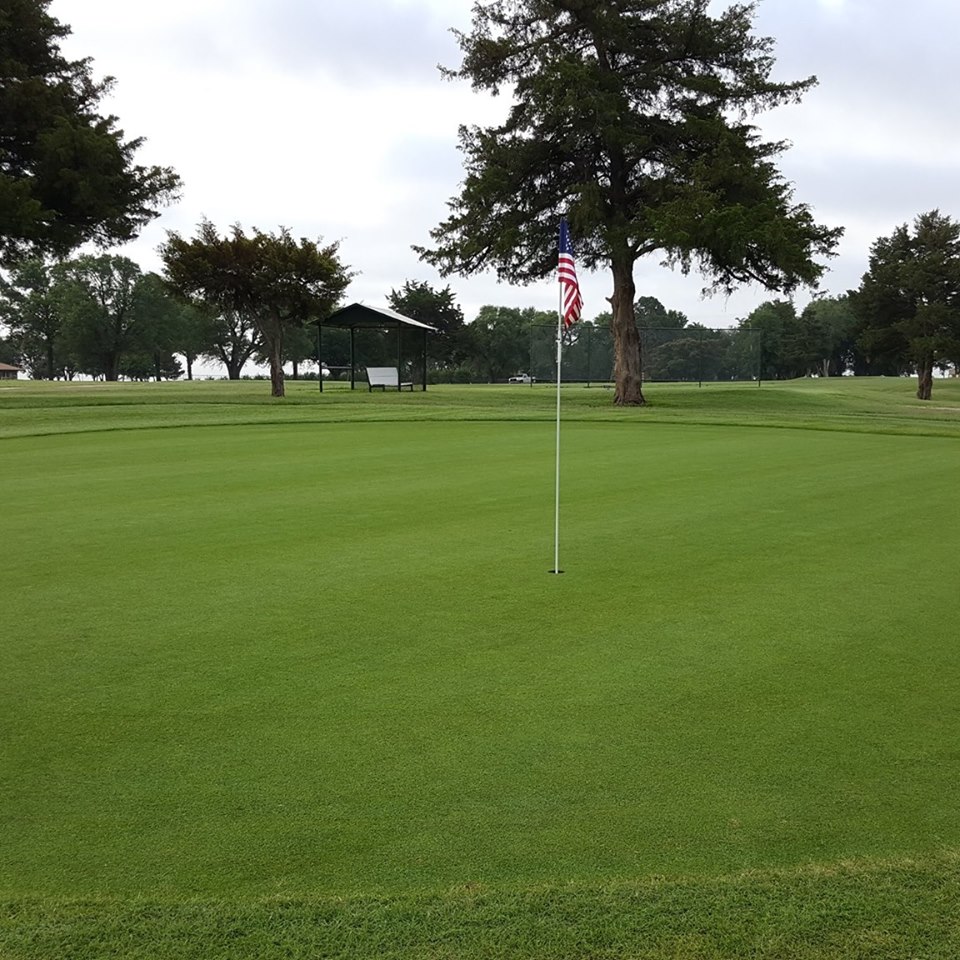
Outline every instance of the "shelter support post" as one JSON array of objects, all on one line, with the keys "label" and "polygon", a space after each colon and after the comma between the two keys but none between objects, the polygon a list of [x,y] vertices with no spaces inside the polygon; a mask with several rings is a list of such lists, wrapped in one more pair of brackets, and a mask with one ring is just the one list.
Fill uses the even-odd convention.
[{"label": "shelter support post", "polygon": [[350,326],[350,348],[351,390],[355,390],[355,377],[356,373],[355,364],[355,329]]}]

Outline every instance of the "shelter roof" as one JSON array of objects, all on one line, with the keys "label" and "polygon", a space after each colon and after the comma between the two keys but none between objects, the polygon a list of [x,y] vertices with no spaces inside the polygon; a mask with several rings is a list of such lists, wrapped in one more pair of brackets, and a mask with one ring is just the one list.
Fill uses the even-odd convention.
[{"label": "shelter roof", "polygon": [[403,315],[387,307],[373,307],[360,303],[353,303],[336,311],[319,323],[323,326],[350,328],[377,328],[405,326],[435,332],[437,328]]}]

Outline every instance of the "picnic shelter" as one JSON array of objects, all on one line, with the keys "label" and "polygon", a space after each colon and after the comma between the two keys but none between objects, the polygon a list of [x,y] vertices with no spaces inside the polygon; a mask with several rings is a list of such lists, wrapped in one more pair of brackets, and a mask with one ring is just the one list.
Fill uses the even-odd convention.
[{"label": "picnic shelter", "polygon": [[[423,391],[427,389],[427,337],[430,332],[436,332],[437,328],[401,314],[387,307],[373,307],[360,303],[353,303],[338,310],[318,323],[318,355],[322,357],[322,332],[325,327],[347,329],[350,333],[350,387],[355,390],[357,377],[356,348],[356,330],[379,330],[387,333],[396,330],[398,383],[402,378],[404,337],[408,344],[412,335],[421,346],[420,353]],[[323,390],[323,379],[321,375],[319,389]]]}]

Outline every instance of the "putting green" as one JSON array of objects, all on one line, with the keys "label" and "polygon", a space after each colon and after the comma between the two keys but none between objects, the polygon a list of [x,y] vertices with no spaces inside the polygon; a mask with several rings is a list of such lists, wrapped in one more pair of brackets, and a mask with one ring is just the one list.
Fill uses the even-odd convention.
[{"label": "putting green", "polygon": [[0,781],[0,888],[18,895],[213,895],[402,893],[478,882],[504,888],[663,874],[705,875],[851,858],[919,855],[959,846],[960,666],[955,630],[958,448],[955,438],[652,423],[635,420],[568,424],[563,433],[562,578],[547,575],[553,561],[553,431],[550,422],[295,423],[108,432],[5,440],[0,485],[4,514],[4,641],[0,649],[0,723],[6,738]]}]

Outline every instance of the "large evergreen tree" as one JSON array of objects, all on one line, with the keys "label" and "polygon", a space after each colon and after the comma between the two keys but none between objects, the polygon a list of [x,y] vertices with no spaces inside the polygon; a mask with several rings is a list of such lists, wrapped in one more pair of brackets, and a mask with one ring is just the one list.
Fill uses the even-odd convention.
[{"label": "large evergreen tree", "polygon": [[697,265],[716,289],[753,281],[784,292],[817,279],[824,269],[813,258],[831,253],[840,231],[816,224],[806,206],[798,204],[773,163],[785,144],[764,142],[748,119],[758,111],[796,100],[816,81],[773,82],[772,40],[752,35],[753,4],[735,4],[713,17],[707,0],[477,0],[470,32],[457,34],[465,59],[450,76],[469,80],[476,90],[510,91],[515,101],[500,126],[460,128],[466,175],[461,193],[450,202],[451,215],[432,232],[435,246],[417,250],[443,272],[471,273],[492,266],[505,281],[524,282],[547,276],[556,268],[556,227],[561,212],[569,215],[580,265],[611,270],[616,404],[642,404],[640,345],[634,317],[634,265],[639,258],[659,250],[684,270]]},{"label": "large evergreen tree", "polygon": [[934,366],[958,362],[960,358],[960,224],[936,210],[917,216],[912,229],[906,224],[901,225],[888,237],[880,237],[871,247],[868,272],[864,274],[860,288],[850,295],[851,304],[862,326],[860,343],[868,355],[879,354],[913,366],[918,374],[917,397],[923,401],[931,398]]},{"label": "large evergreen tree", "polygon": [[174,198],[181,182],[172,168],[136,165],[134,158],[143,138],[126,140],[115,116],[100,114],[100,101],[110,90],[112,79],[93,80],[90,60],[68,61],[60,52],[59,43],[71,30],[47,13],[50,0],[5,0],[0,7],[0,262],[10,262],[27,252],[65,255],[88,240],[104,246],[132,239],[157,213],[156,207]]}]

